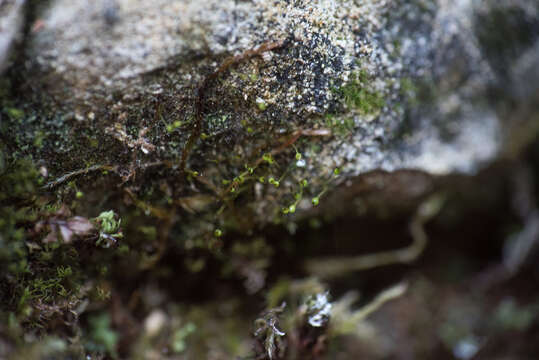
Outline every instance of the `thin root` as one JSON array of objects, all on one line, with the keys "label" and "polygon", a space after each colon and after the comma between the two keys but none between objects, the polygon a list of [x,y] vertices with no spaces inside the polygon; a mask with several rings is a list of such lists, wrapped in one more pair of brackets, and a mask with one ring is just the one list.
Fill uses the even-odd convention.
[{"label": "thin root", "polygon": [[336,277],[346,273],[365,270],[395,264],[407,264],[416,260],[422,253],[427,245],[428,239],[424,226],[428,221],[438,214],[444,203],[444,198],[439,194],[435,194],[423,202],[419,207],[415,215],[410,224],[409,229],[413,239],[413,243],[402,249],[393,250],[351,257],[318,259],[307,261],[306,266],[307,271],[324,278]]}]

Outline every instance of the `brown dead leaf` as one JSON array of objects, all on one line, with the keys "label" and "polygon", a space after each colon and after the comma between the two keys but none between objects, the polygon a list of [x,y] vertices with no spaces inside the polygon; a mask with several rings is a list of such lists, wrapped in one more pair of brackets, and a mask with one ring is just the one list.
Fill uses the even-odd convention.
[{"label": "brown dead leaf", "polygon": [[67,226],[67,222],[63,224],[59,225],[60,232],[64,243],[71,243],[73,234],[73,231]]},{"label": "brown dead leaf", "polygon": [[50,228],[51,229],[47,236],[41,241],[44,243],[53,243],[57,241],[58,241],[58,237],[57,226],[55,225],[51,225]]},{"label": "brown dead leaf", "polygon": [[43,243],[50,243],[58,241],[58,233],[60,233],[62,241],[67,244],[72,242],[74,236],[83,236],[88,234],[94,230],[94,226],[87,218],[79,216],[75,216],[67,220],[63,220],[53,219],[49,220],[48,223],[50,230],[49,234],[43,239]]},{"label": "brown dead leaf", "polygon": [[69,219],[68,219],[67,223],[67,227],[74,232],[75,235],[86,235],[91,232],[94,228],[93,224],[87,218],[79,216],[76,216]]}]

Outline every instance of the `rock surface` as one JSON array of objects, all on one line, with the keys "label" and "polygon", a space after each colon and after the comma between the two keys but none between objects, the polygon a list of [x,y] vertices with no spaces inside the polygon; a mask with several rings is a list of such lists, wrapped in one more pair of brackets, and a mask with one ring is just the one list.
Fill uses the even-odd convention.
[{"label": "rock surface", "polygon": [[20,37],[20,31],[22,30],[23,16],[23,7],[26,0],[7,0],[0,2],[0,75],[8,65],[8,61],[12,46]]},{"label": "rock surface", "polygon": [[[39,139],[40,149],[30,151],[56,176],[95,164],[118,166],[125,180],[131,180],[130,169],[170,161],[176,165],[187,162],[187,168],[202,175],[215,187],[226,186],[218,192],[236,190],[249,177],[258,214],[268,214],[267,200],[272,213],[292,201],[301,210],[312,206],[309,198],[295,203],[291,197],[301,180],[309,179],[311,197],[348,178],[373,170],[420,169],[432,174],[473,173],[496,158],[502,150],[508,125],[500,105],[516,97],[517,102],[536,95],[538,82],[520,86],[523,78],[536,75],[537,35],[537,6],[526,2],[503,2],[495,6],[487,2],[431,0],[403,1],[294,0],[286,1],[157,1],[104,0],[96,2],[56,0],[42,17],[43,26],[35,32],[28,52],[34,81],[26,91],[40,94],[39,100],[51,104],[47,115],[35,114],[12,128],[25,128],[17,146],[21,149]],[[487,29],[504,20],[508,31],[515,33],[515,42],[500,54],[494,50],[501,44],[489,41]],[[509,18],[496,18],[501,8],[509,8],[527,21],[522,25]],[[266,183],[270,176],[286,185],[276,189]],[[173,186],[174,196],[190,194],[188,189]],[[505,81],[518,90],[504,95]],[[263,160],[264,153],[277,157],[277,162]],[[338,167],[339,181],[332,174]],[[230,66],[217,70],[228,61]]]}]

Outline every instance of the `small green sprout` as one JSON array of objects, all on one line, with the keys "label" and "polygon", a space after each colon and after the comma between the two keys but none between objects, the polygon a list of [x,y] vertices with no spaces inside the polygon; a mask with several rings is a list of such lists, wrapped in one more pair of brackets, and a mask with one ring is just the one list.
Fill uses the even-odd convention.
[{"label": "small green sprout", "polygon": [[118,216],[113,210],[103,212],[94,220],[97,222],[99,230],[99,238],[96,243],[96,245],[105,247],[109,247],[117,242],[117,239],[123,238],[123,234],[120,228],[121,220]]},{"label": "small green sprout", "polygon": [[312,201],[313,206],[318,206],[320,201],[320,198],[327,192],[328,188],[326,186],[319,194],[312,198],[311,203]]},{"label": "small green sprout", "polygon": [[222,230],[218,229],[215,229],[214,234],[214,236],[220,238],[218,237],[222,237],[223,234]]},{"label": "small green sprout", "polygon": [[303,198],[303,196],[304,188],[308,186],[308,182],[306,179],[302,179],[304,180],[299,181],[299,190],[298,192],[294,194],[294,197],[295,201],[287,207],[283,209],[283,213],[286,214],[291,214],[295,213],[296,210],[299,203]]},{"label": "small green sprout", "polygon": [[276,187],[279,187],[280,183],[277,179],[276,181],[273,177],[270,177],[268,180],[268,182]]},{"label": "small green sprout", "polygon": [[104,212],[103,212],[96,218],[100,223],[101,230],[107,233],[112,233],[116,232],[119,228],[121,220],[116,221],[118,220],[115,219],[116,213],[112,210]]},{"label": "small green sprout", "polygon": [[275,162],[275,161],[270,153],[265,153],[262,158],[262,159],[270,165],[274,164]]},{"label": "small green sprout", "polygon": [[76,196],[77,199],[81,199],[84,195],[83,192],[79,191],[77,191],[75,196]]},{"label": "small green sprout", "polygon": [[188,180],[191,181],[192,179],[197,177],[201,175],[200,174],[198,171],[194,171],[186,169],[185,172],[186,170]]},{"label": "small green sprout", "polygon": [[339,168],[335,168],[333,172],[334,175],[337,176],[340,174],[341,170]]},{"label": "small green sprout", "polygon": [[169,132],[171,132],[175,130],[181,126],[182,126],[183,123],[181,121],[177,120],[171,124],[167,124],[166,126],[166,130]]},{"label": "small green sprout", "polygon": [[302,159],[302,155],[301,154],[298,150],[295,145],[292,144],[293,147],[296,153],[295,154],[295,158],[298,162],[299,161]]}]

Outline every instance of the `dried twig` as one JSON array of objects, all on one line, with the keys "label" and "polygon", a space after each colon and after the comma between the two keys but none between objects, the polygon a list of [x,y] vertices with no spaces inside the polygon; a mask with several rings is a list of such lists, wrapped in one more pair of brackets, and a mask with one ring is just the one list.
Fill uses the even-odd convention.
[{"label": "dried twig", "polygon": [[56,187],[76,177],[87,174],[91,172],[100,171],[104,170],[107,171],[116,171],[116,167],[109,165],[94,165],[87,168],[74,171],[66,174],[60,177],[55,180],[48,183],[41,188],[47,190],[51,190]]}]

